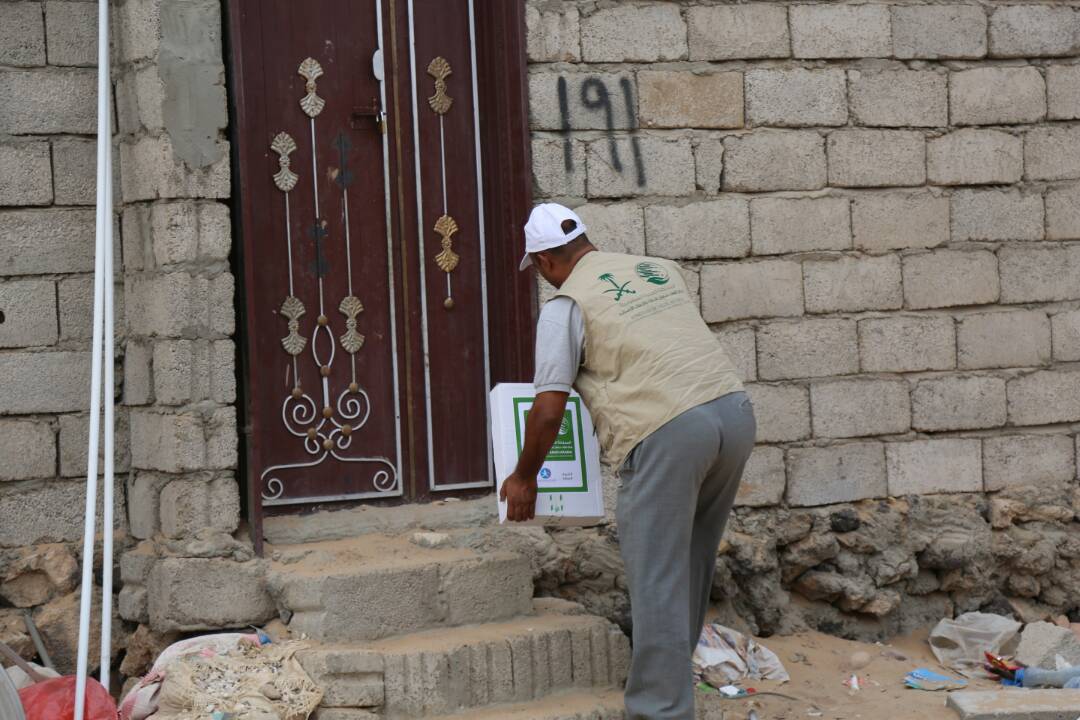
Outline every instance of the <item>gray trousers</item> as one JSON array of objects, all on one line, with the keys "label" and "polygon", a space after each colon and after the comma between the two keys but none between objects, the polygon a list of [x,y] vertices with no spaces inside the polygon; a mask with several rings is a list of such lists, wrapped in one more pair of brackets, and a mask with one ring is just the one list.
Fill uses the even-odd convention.
[{"label": "gray trousers", "polygon": [[756,424],[749,396],[738,391],[686,411],[644,439],[634,450],[620,469],[617,507],[619,543],[630,591],[633,653],[625,694],[626,717],[632,720],[694,720],[691,656],[705,619],[720,541],[747,461],[754,444]]}]

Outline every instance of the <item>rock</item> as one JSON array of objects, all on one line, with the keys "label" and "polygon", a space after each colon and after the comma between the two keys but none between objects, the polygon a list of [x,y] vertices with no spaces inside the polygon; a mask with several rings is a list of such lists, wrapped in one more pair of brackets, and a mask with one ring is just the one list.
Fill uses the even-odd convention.
[{"label": "rock", "polygon": [[849,666],[854,670],[859,670],[868,666],[872,659],[869,653],[862,651],[853,652],[849,659]]},{"label": "rock", "polygon": [[[75,674],[77,662],[80,600],[80,590],[56,599],[36,610],[33,618],[57,669],[64,675]],[[92,600],[91,617],[98,620],[90,623],[90,648],[89,652],[90,672],[98,670],[100,653],[100,626],[101,608],[100,591],[96,589]],[[112,642],[111,655],[115,659],[126,644],[127,638],[117,611],[117,604],[113,602]]]},{"label": "rock", "polygon": [[839,545],[834,535],[814,533],[799,541],[787,546],[781,556],[782,572],[782,579],[786,582],[790,582],[806,571],[819,565],[826,560],[836,557],[839,551]]},{"label": "rock", "polygon": [[193,537],[184,539],[166,540],[164,544],[169,553],[174,556],[188,558],[229,558],[241,563],[254,559],[254,550],[251,544],[239,541],[226,532],[212,528],[203,528],[195,532]]},{"label": "rock", "polygon": [[731,533],[728,539],[731,550],[730,554],[733,564],[733,572],[747,574],[767,572],[778,567],[778,562],[775,544],[767,537],[757,537],[742,533]]},{"label": "rock", "polygon": [[1003,594],[997,594],[988,602],[983,605],[979,610],[984,613],[993,614],[1016,619],[1016,615],[1013,608],[1010,604],[1008,599]]},{"label": "rock", "polygon": [[43,604],[57,596],[71,592],[77,586],[79,575],[79,564],[66,545],[50,544],[25,548],[7,566],[0,580],[0,597],[15,607],[28,608]]},{"label": "rock", "polygon": [[1017,661],[1025,666],[1052,669],[1056,668],[1056,656],[1061,655],[1071,666],[1080,665],[1080,641],[1072,631],[1047,622],[1040,621],[1027,625],[1021,634],[1020,642],[1015,656]]},{"label": "rock", "polygon": [[23,611],[14,609],[0,609],[0,641],[6,644],[22,657],[29,660],[36,656],[36,650],[30,637],[26,630],[23,618]]},{"label": "rock", "polygon": [[125,655],[120,667],[120,673],[126,677],[140,677],[148,672],[156,659],[167,647],[181,638],[180,633],[155,633],[147,625],[139,625],[128,641]]},{"label": "rock", "polygon": [[839,533],[845,533],[852,532],[860,528],[861,522],[856,512],[851,508],[846,508],[830,514],[830,526],[833,531]]},{"label": "rock", "polygon": [[1019,598],[1010,598],[1008,602],[1013,611],[1014,616],[1023,623],[1032,624],[1048,620],[1054,616],[1054,610],[1047,606],[1031,600],[1027,600]]},{"label": "rock", "polygon": [[878,592],[867,604],[858,609],[860,612],[878,617],[882,617],[888,615],[897,609],[901,603],[901,598],[899,593],[889,590]]},{"label": "rock", "polygon": [[448,545],[450,541],[450,535],[445,533],[433,532],[417,532],[412,535],[411,540],[412,543],[425,548],[436,548]]}]

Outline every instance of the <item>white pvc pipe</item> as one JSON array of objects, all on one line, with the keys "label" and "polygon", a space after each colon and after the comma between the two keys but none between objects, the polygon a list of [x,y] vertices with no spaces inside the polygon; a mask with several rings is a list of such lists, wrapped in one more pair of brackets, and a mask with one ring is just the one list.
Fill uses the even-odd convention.
[{"label": "white pvc pipe", "polygon": [[[111,151],[109,53],[109,5],[107,0],[99,0],[98,73],[98,100],[95,262],[92,345],[91,352],[91,382],[82,571],[79,636],[74,720],[84,720],[89,648],[89,635],[93,579],[94,548],[96,531],[97,482],[104,342],[106,285],[111,285],[111,277],[106,283],[106,273],[112,267],[111,214]],[[111,364],[105,369],[111,379],[113,371]],[[112,327],[110,322],[108,330],[111,339]],[[112,643],[102,636],[102,643]],[[111,394],[107,400],[112,404]]]},{"label": "white pvc pipe", "polygon": [[[104,327],[103,394],[105,427],[103,431],[104,441],[103,507],[103,562],[102,607],[100,653],[100,683],[109,690],[111,651],[113,585],[114,495],[114,437],[115,429],[114,386],[115,374],[114,319],[114,270],[112,156],[110,114],[105,112],[107,126],[104,179],[105,234]],[[108,99],[111,86],[107,84],[106,91]]]}]

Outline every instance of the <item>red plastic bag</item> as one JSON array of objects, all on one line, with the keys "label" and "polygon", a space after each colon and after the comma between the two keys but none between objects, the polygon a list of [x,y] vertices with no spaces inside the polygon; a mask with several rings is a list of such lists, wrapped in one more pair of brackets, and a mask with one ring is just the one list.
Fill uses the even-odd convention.
[{"label": "red plastic bag", "polygon": [[[27,720],[73,720],[75,699],[76,677],[69,676],[47,680],[19,690],[19,695]],[[118,715],[116,705],[106,689],[98,682],[92,678],[87,678],[85,720],[116,720]]]}]

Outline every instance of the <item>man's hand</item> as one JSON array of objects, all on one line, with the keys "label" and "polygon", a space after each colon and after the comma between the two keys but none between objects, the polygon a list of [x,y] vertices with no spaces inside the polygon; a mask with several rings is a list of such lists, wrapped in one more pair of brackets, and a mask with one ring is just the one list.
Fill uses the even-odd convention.
[{"label": "man's hand", "polygon": [[511,521],[522,521],[534,519],[537,496],[537,482],[535,477],[527,478],[515,472],[506,478],[501,488],[500,499],[507,502],[507,519]]}]

